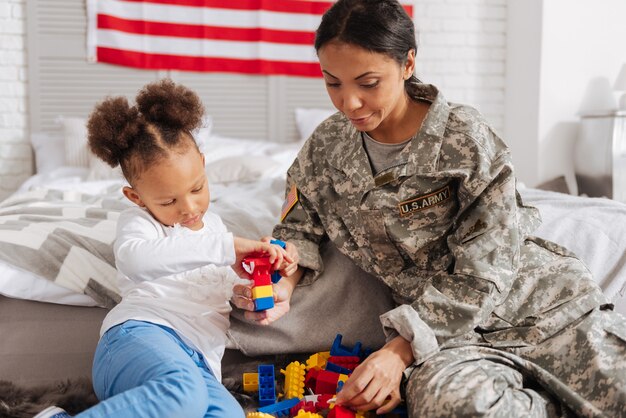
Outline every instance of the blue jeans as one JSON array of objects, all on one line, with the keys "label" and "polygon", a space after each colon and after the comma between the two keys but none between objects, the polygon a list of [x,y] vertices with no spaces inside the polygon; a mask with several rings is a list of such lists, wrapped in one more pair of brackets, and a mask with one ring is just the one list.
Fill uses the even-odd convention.
[{"label": "blue jeans", "polygon": [[202,355],[188,346],[169,328],[142,321],[129,320],[108,330],[101,338],[95,353],[93,372],[93,379],[95,392],[101,402],[76,416],[83,418],[100,418],[104,417],[127,418],[149,417],[162,418],[169,417],[176,418],[245,417],[241,407],[205,364]]}]

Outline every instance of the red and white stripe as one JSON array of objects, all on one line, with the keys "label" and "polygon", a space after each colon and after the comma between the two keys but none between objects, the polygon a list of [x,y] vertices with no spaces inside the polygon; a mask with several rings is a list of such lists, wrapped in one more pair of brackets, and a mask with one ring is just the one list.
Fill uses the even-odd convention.
[{"label": "red and white stripe", "polygon": [[[90,60],[147,69],[170,69],[199,71],[235,72],[253,74],[282,74],[319,77],[320,73],[318,60],[313,45],[315,31],[321,19],[321,15],[332,5],[332,1],[268,0],[88,0],[88,53]],[[411,13],[411,6],[406,8]]]}]

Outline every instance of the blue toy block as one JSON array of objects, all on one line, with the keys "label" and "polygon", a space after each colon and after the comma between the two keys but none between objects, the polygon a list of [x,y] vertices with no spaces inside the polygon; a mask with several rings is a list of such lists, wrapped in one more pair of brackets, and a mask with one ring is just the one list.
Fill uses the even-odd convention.
[{"label": "blue toy block", "polygon": [[326,362],[325,370],[332,371],[341,374],[350,375],[352,372],[352,370],[345,368],[330,362]]},{"label": "blue toy block", "polygon": [[275,374],[273,365],[259,365],[257,371],[258,369],[258,381],[259,405],[263,406],[273,404],[276,402],[275,384]]},{"label": "blue toy block", "polygon": [[284,250],[286,247],[286,243],[284,241],[276,239],[272,239],[271,241],[270,239],[270,244],[273,244],[281,246]]},{"label": "blue toy block", "polygon": [[290,414],[290,409],[295,406],[301,401],[298,397],[294,398],[283,401],[270,405],[265,406],[258,408],[258,412],[264,413],[277,416],[283,416],[288,417]]},{"label": "blue toy block", "polygon": [[[271,275],[271,282],[273,283],[277,283],[282,278],[279,272],[278,271],[274,271]],[[284,250],[286,247],[286,243],[280,240],[274,239],[270,241],[270,244],[273,244],[281,246]]]},{"label": "blue toy block", "polygon": [[342,335],[338,333],[330,350],[331,356],[360,356],[361,346],[361,342],[357,342],[351,350],[347,347],[341,345]]},{"label": "blue toy block", "polygon": [[255,307],[255,311],[259,311],[269,309],[274,307],[274,298],[272,297],[263,297],[265,298],[260,298],[254,299]]}]

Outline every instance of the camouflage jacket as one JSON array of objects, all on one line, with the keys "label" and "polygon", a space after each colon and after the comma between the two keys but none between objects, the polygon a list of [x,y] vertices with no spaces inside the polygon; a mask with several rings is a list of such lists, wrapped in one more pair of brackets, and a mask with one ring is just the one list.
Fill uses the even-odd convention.
[{"label": "camouflage jacket", "polygon": [[447,103],[433,85],[415,85],[414,97],[430,102],[431,106],[418,134],[403,151],[405,161],[374,176],[359,133],[341,113],[335,114],[321,124],[302,148],[287,175],[287,199],[281,223],[275,227],[274,236],[293,242],[299,248],[301,264],[316,273],[304,275],[304,282],[314,280],[323,267],[319,254],[319,244],[327,238],[364,270],[378,277],[390,287],[398,307],[380,317],[388,336],[401,335],[411,341],[416,363],[420,364],[450,339],[467,340],[474,328],[487,322],[494,308],[505,301],[516,278],[520,256],[520,248],[526,236],[539,225],[540,217],[536,208],[524,206],[517,192],[509,149],[477,111],[471,107]]}]

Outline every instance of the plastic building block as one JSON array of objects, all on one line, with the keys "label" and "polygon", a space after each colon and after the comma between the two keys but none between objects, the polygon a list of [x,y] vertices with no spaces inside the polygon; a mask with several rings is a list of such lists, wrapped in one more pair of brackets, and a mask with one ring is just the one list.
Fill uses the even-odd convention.
[{"label": "plastic building block", "polygon": [[338,382],[342,382],[344,383],[348,380],[349,376],[345,374],[340,374],[338,378]]},{"label": "plastic building block", "polygon": [[327,418],[355,418],[355,412],[345,407],[335,405],[329,412],[327,416]]},{"label": "plastic building block", "polygon": [[361,358],[357,356],[331,356],[327,361],[341,367],[346,369],[353,370],[360,364]]},{"label": "plastic building block", "polygon": [[246,418],[275,418],[275,417],[269,414],[264,413],[260,412],[251,412],[246,415]]},{"label": "plastic building block", "polygon": [[324,369],[327,361],[330,356],[330,352],[328,351],[326,352],[319,352],[310,356],[306,362],[306,367],[307,371],[313,368]]},{"label": "plastic building block", "polygon": [[252,288],[252,298],[255,299],[263,298],[268,297],[273,297],[273,287],[270,285],[267,285],[263,286],[256,286]]},{"label": "plastic building block", "polygon": [[244,392],[257,392],[258,390],[259,384],[258,373],[244,373],[243,376],[243,386]]},{"label": "plastic building block", "polygon": [[314,368],[309,370],[306,374],[304,384],[305,382],[305,387],[311,389],[315,394],[315,389],[317,376],[320,370],[321,369]]},{"label": "plastic building block", "polygon": [[342,334],[337,334],[330,351],[331,356],[359,356],[361,348],[361,342],[357,342],[351,350],[347,347],[341,345],[342,338]]},{"label": "plastic building block", "polygon": [[284,393],[285,399],[298,398],[302,398],[304,395],[305,365],[296,361],[289,364],[286,368],[287,369],[279,371],[285,376]]},{"label": "plastic building block", "polygon": [[322,370],[318,372],[316,377],[315,388],[314,392],[317,394],[335,394],[337,390],[337,385],[339,380],[340,374],[330,371]]},{"label": "plastic building block", "polygon": [[248,256],[243,259],[242,264],[244,270],[250,274],[255,286],[260,286],[271,285],[271,265],[269,261],[269,256],[262,256]]},{"label": "plastic building block", "polygon": [[255,311],[259,311],[269,309],[273,307],[274,307],[274,300],[273,296],[271,297],[266,297],[262,298],[254,299],[253,300],[255,304]]},{"label": "plastic building block", "polygon": [[[274,271],[271,275],[271,282],[276,284],[279,280],[280,282],[281,277],[280,273],[278,271]],[[286,247],[286,243],[280,240],[276,239],[272,239],[271,241],[270,239],[270,244],[273,244],[281,246],[284,250]]]},{"label": "plastic building block", "polygon": [[276,402],[275,383],[274,365],[258,365],[258,388],[259,400],[258,398],[259,405],[263,406],[272,404]]},{"label": "plastic building block", "polygon": [[344,368],[329,361],[326,364],[325,370],[331,371],[342,374],[346,374],[347,375],[352,373],[352,370]]},{"label": "plastic building block", "polygon": [[330,408],[329,401],[335,397],[335,394],[322,394],[318,396],[316,407],[317,406],[319,410],[326,409]]},{"label": "plastic building block", "polygon": [[316,413],[308,412],[310,411],[299,410],[297,415],[295,415],[295,418],[323,418],[322,415]]},{"label": "plastic building block", "polygon": [[300,412],[309,412],[314,413],[318,412],[318,409],[316,405],[316,402],[312,401],[307,401],[303,399],[300,402],[290,409],[290,412],[292,416],[296,415]]},{"label": "plastic building block", "polygon": [[258,411],[261,412],[277,416],[289,416],[290,410],[293,406],[297,405],[301,400],[297,398],[291,399],[268,405],[258,408]]},{"label": "plastic building block", "polygon": [[252,288],[252,299],[255,303],[255,311],[265,310],[274,307],[273,291],[272,287],[271,270],[272,267],[269,261],[269,256],[265,255],[253,256],[244,257],[242,264],[244,270],[250,274],[254,284]]}]

